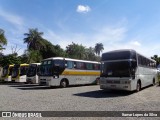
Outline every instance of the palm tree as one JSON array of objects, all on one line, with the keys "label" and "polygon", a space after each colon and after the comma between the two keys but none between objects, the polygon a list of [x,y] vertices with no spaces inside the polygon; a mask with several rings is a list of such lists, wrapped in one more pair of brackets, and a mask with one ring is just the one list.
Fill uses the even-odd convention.
[{"label": "palm tree", "polygon": [[0,50],[1,50],[5,49],[1,46],[6,45],[7,45],[7,40],[4,34],[5,33],[4,30],[0,29]]},{"label": "palm tree", "polygon": [[43,47],[45,46],[43,42],[43,37],[42,39],[43,32],[39,32],[37,28],[33,29],[29,29],[29,33],[25,33],[23,34],[27,37],[25,38],[24,39],[24,43],[27,43],[27,46],[29,50],[39,50]]},{"label": "palm tree", "polygon": [[95,53],[98,55],[100,55],[100,51],[101,53],[104,49],[104,48],[102,43],[97,43],[95,46]]}]

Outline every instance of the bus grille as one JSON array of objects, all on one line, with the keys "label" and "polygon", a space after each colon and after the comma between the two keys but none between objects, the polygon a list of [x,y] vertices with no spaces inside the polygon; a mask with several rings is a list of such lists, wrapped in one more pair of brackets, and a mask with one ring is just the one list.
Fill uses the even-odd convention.
[{"label": "bus grille", "polygon": [[40,84],[42,85],[46,85],[46,79],[40,79]]}]

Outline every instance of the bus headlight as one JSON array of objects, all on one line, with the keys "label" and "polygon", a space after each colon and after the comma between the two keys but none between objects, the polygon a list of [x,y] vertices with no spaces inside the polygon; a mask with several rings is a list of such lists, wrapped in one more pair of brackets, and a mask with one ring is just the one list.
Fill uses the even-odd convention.
[{"label": "bus headlight", "polygon": [[60,77],[57,75],[52,75],[54,76],[52,77],[56,79]]},{"label": "bus headlight", "polygon": [[129,80],[125,81],[123,81],[122,84],[130,84],[132,82]]},{"label": "bus headlight", "polygon": [[126,83],[124,84],[130,84],[131,81],[129,80],[124,82]]}]

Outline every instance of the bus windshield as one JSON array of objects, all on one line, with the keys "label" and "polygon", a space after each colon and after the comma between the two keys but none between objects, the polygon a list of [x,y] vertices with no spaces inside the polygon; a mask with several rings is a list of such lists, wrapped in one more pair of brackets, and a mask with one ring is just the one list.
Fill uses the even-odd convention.
[{"label": "bus windshield", "polygon": [[37,65],[35,64],[36,65],[32,65],[34,64],[30,65],[28,70],[27,75],[29,77],[35,76],[36,74],[37,69]]},{"label": "bus windshield", "polygon": [[131,71],[130,67],[131,69],[130,65],[131,67],[131,62],[129,61],[118,61],[114,62],[104,62],[102,65],[102,72],[101,76],[104,77],[131,77]]},{"label": "bus windshield", "polygon": [[7,76],[8,72],[8,66],[4,67],[3,70],[2,77],[3,77]]},{"label": "bus windshield", "polygon": [[14,67],[12,71],[12,77],[15,78],[18,76],[19,70],[17,67]]},{"label": "bus windshield", "polygon": [[22,75],[26,75],[28,70],[28,66],[21,66],[20,69],[20,73],[21,77]]},{"label": "bus windshield", "polygon": [[10,67],[9,70],[9,75],[11,75],[13,70],[13,67]]},{"label": "bus windshield", "polygon": [[63,60],[45,60],[47,61],[42,61],[40,68],[40,75],[45,76],[52,76],[56,74],[56,75],[61,73],[64,69],[64,64]]},{"label": "bus windshield", "polygon": [[46,60],[48,61],[42,61],[40,68],[40,75],[47,76],[52,76],[52,69],[53,65],[51,60]]}]

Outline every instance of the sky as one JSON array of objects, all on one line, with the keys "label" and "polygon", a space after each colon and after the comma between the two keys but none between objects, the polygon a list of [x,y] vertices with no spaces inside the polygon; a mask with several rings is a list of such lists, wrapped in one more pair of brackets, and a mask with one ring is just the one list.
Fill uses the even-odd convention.
[{"label": "sky", "polygon": [[42,37],[48,40],[55,45],[60,45],[64,49],[73,42],[76,43],[81,44],[87,47],[94,47],[96,43],[102,43],[104,47],[103,53],[108,51],[120,49],[133,49],[142,54],[148,57],[155,55],[160,56],[160,0],[0,0],[0,27],[5,31],[5,35],[8,41],[7,46],[3,46],[7,49],[2,52],[5,54],[9,54],[13,51],[12,47],[17,49],[19,55],[23,54],[27,47],[23,40],[25,38],[24,33],[28,33],[30,28],[38,28],[38,31],[44,33]]}]

